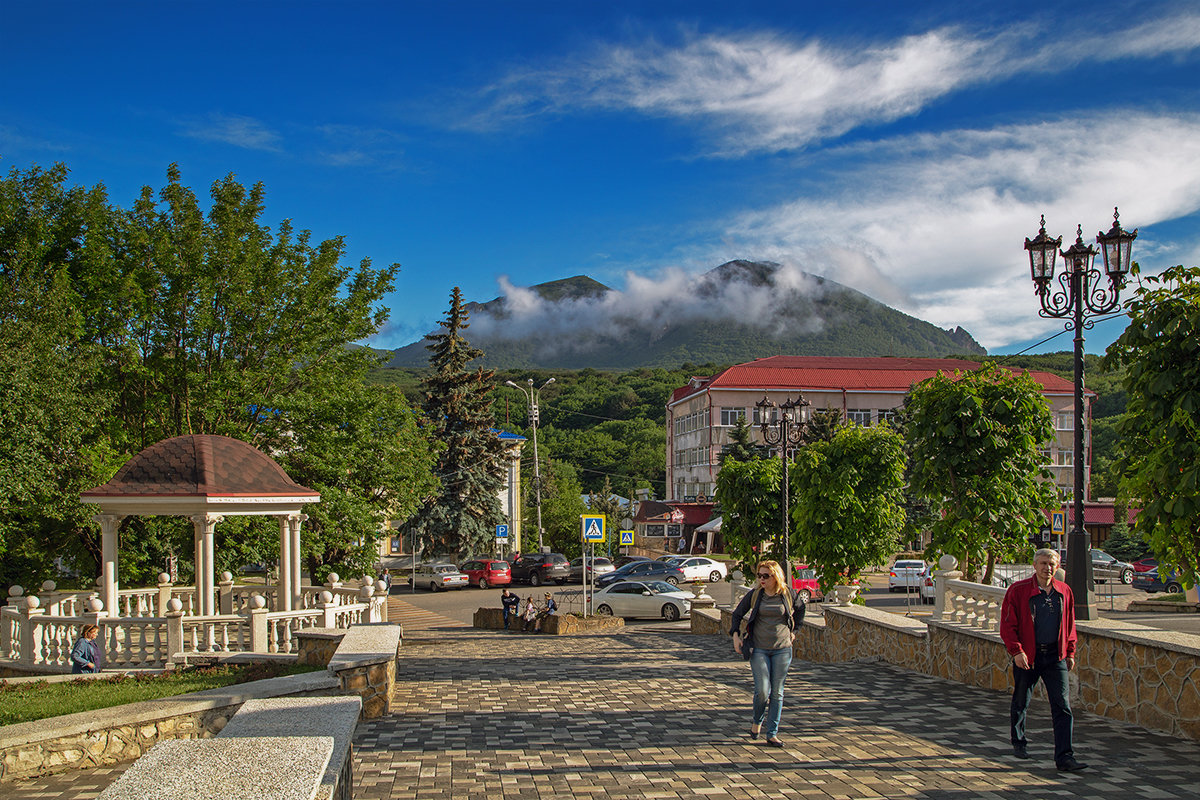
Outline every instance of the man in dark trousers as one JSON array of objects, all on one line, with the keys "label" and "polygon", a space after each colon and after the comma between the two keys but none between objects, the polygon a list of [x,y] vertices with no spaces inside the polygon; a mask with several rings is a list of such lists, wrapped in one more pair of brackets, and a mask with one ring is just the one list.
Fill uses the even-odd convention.
[{"label": "man in dark trousers", "polygon": [[1001,609],[1000,633],[1007,650],[1013,657],[1014,689],[1010,708],[1011,740],[1016,758],[1029,758],[1025,731],[1026,715],[1033,689],[1039,679],[1043,681],[1050,702],[1055,745],[1055,763],[1060,771],[1080,771],[1088,766],[1075,760],[1072,745],[1073,719],[1069,701],[1068,672],[1075,666],[1076,634],[1073,595],[1069,586],[1054,577],[1059,565],[1059,553],[1050,549],[1039,549],[1034,558],[1034,576],[1012,584],[1006,592]]},{"label": "man in dark trousers", "polygon": [[503,625],[505,630],[509,630],[510,623],[511,619],[517,616],[520,602],[520,598],[506,588],[502,591],[501,598],[503,613]]}]

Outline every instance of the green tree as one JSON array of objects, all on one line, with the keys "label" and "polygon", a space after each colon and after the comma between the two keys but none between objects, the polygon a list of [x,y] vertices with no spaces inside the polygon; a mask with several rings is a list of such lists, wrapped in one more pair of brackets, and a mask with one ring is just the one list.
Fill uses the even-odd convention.
[{"label": "green tree", "polygon": [[1131,323],[1107,352],[1109,361],[1126,368],[1127,411],[1119,426],[1124,448],[1121,484],[1131,503],[1142,505],[1135,528],[1162,562],[1179,570],[1185,582],[1196,586],[1200,561],[1200,354],[1200,268],[1179,265],[1145,279],[1125,306]]},{"label": "green tree", "polygon": [[721,532],[727,553],[737,559],[743,572],[748,574],[767,548],[766,543],[776,539],[782,525],[780,484],[782,469],[780,459],[762,459],[745,462],[727,459],[717,476],[715,497],[722,510]]},{"label": "green tree", "polygon": [[1037,383],[1027,374],[1018,375],[987,362],[980,369],[948,376],[942,373],[919,383],[911,390],[905,404],[905,428],[909,452],[910,493],[929,504],[931,543],[926,553],[932,559],[945,552],[956,556],[966,576],[977,577],[983,565],[983,581],[988,584],[996,559],[1014,557],[1028,548],[1028,539],[1045,521],[1041,510],[1056,503],[1050,473],[1041,467],[1040,448],[1053,437],[1052,417]]},{"label": "green tree", "polygon": [[440,446],[437,469],[441,484],[440,491],[423,505],[411,525],[419,540],[433,553],[452,553],[466,556],[490,547],[496,525],[504,521],[499,496],[504,486],[506,449],[493,428],[492,394],[494,373],[481,368],[471,371],[467,365],[483,353],[469,344],[463,334],[470,321],[459,287],[454,287],[445,320],[439,321],[442,331],[432,336],[430,363],[433,371],[422,383],[425,411],[432,434]]},{"label": "green tree", "polygon": [[839,428],[831,440],[813,442],[800,449],[790,475],[794,552],[816,566],[823,591],[829,591],[834,585],[856,580],[864,567],[887,562],[896,549],[905,520],[903,501],[905,456],[902,437],[886,426],[868,428],[852,425]]},{"label": "green tree", "polygon": [[619,542],[620,521],[626,515],[627,510],[621,503],[619,498],[614,495],[610,479],[606,476],[599,491],[589,493],[587,503],[588,510],[594,514],[603,514],[605,518],[605,530],[606,534],[605,551],[611,554],[615,539]]},{"label": "green tree", "polygon": [[718,458],[719,464],[723,467],[727,460],[743,462],[769,457],[768,449],[754,440],[752,428],[744,415],[739,415],[736,423],[730,434],[730,440],[722,449]]},{"label": "green tree", "polygon": [[[583,498],[583,489],[575,469],[570,463],[546,458],[542,472],[542,516],[544,531],[543,544],[553,552],[559,552],[571,558],[581,555],[581,537],[580,516],[590,512]],[[524,549],[528,552],[536,550],[536,508],[531,474],[525,482],[525,513],[524,530],[533,532],[532,536],[525,534]]]}]

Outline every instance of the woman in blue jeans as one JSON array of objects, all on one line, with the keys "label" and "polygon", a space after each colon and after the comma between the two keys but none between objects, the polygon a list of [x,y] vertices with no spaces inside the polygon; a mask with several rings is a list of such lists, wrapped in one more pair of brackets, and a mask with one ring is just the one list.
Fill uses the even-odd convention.
[{"label": "woman in blue jeans", "polygon": [[802,623],[806,605],[786,583],[782,569],[776,561],[768,560],[759,563],[756,570],[757,587],[744,596],[733,613],[731,631],[735,652],[745,655],[744,648],[750,648],[750,661],[754,684],[753,719],[750,735],[755,740],[763,732],[769,745],[783,747],[785,743],[777,736],[782,713],[783,687],[792,660],[795,632]]}]

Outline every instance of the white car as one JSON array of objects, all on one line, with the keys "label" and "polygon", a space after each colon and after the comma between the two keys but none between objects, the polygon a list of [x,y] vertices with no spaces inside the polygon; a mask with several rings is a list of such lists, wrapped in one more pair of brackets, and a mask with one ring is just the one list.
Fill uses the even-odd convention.
[{"label": "white car", "polygon": [[888,586],[889,592],[905,592],[919,590],[923,583],[925,575],[928,571],[926,563],[920,560],[896,560],[890,572]]},{"label": "white car", "polygon": [[668,621],[673,621],[690,616],[692,594],[664,581],[648,580],[617,582],[595,592],[593,596],[593,605],[596,614],[630,618],[637,617],[660,617]]},{"label": "white car", "polygon": [[427,588],[432,592],[440,589],[463,588],[468,584],[468,576],[460,571],[455,565],[447,563],[418,565],[414,574],[409,576],[409,580],[416,588]]},{"label": "white car", "polygon": [[699,556],[691,557],[676,557],[672,559],[674,565],[684,573],[684,581],[705,581],[714,583],[724,580],[727,574],[727,568],[724,563],[711,558]]},{"label": "white car", "polygon": [[921,580],[920,593],[922,603],[931,605],[936,603],[936,590],[932,568],[927,568]]}]

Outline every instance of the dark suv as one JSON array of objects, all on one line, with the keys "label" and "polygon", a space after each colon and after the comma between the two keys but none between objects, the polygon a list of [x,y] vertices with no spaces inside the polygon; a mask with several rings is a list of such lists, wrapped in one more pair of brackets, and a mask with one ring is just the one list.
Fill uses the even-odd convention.
[{"label": "dark suv", "polygon": [[527,582],[534,586],[538,586],[550,581],[562,584],[570,578],[570,562],[564,555],[556,553],[545,554],[527,554],[511,564],[511,576],[513,582]]}]

